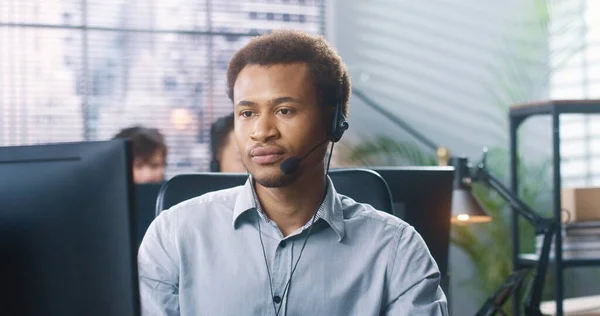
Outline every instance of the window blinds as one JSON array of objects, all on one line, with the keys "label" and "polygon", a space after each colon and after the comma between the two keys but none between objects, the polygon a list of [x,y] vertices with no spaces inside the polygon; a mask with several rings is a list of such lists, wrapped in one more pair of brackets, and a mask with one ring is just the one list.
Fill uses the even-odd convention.
[{"label": "window blinds", "polygon": [[255,35],[282,28],[300,29],[315,34],[324,33],[325,0],[282,0],[276,1],[208,0],[0,0],[0,146],[88,140],[102,140],[111,138],[122,128],[135,125],[159,128],[166,138],[169,149],[167,177],[182,172],[207,170],[210,159],[209,134],[211,122],[231,111],[231,102],[227,99],[225,76],[227,65],[233,53]]},{"label": "window blinds", "polygon": [[[550,86],[550,98],[555,99],[600,99],[600,18],[600,1],[592,0],[573,0],[560,2],[552,7],[550,29],[552,36],[549,41],[551,67]],[[563,182],[565,186],[600,186],[600,115],[561,115],[561,162]]]}]

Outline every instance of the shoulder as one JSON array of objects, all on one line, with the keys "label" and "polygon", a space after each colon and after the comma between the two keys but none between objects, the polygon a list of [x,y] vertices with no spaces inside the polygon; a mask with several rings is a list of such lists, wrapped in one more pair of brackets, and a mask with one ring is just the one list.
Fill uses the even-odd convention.
[{"label": "shoulder", "polygon": [[369,204],[359,203],[346,196],[340,195],[345,225],[347,228],[351,229],[354,234],[361,235],[366,238],[372,238],[381,242],[391,251],[390,261],[395,261],[397,252],[417,254],[422,259],[426,259],[431,258],[428,248],[421,236],[413,226],[396,216],[376,209]]},{"label": "shoulder", "polygon": [[207,193],[197,197],[189,199],[175,205],[168,209],[161,212],[151,224],[161,226],[165,228],[174,226],[178,227],[187,223],[204,223],[214,216],[231,216],[236,199],[242,190],[243,186],[240,186]]},{"label": "shoulder", "polygon": [[401,219],[393,215],[383,211],[378,210],[369,204],[357,202],[351,198],[343,195],[339,195],[342,207],[343,217],[346,222],[356,222],[362,225],[367,225],[376,228],[390,231],[395,234],[399,234],[404,230],[411,226]]}]

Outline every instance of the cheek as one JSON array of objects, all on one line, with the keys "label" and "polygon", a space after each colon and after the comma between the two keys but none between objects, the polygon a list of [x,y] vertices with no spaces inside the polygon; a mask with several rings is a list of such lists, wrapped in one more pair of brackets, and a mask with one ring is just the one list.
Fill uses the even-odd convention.
[{"label": "cheek", "polygon": [[147,169],[146,169],[142,167],[134,167],[133,170],[134,181],[137,182],[142,182],[146,181],[146,178],[148,178],[148,174]]},{"label": "cheek", "polygon": [[222,159],[230,159],[236,155],[238,151],[236,143],[234,139],[232,142],[228,143],[226,147],[223,149],[222,154]]},{"label": "cheek", "polygon": [[141,175],[141,174],[145,174],[149,173],[150,170],[151,169],[146,166],[136,166],[138,167],[134,167],[134,172]]},{"label": "cheek", "polygon": [[320,123],[318,118],[313,118],[300,122],[298,124],[290,125],[285,127],[285,134],[289,135],[288,139],[292,141],[298,142],[298,144],[306,144],[306,145],[319,143],[325,141],[327,137],[327,131],[321,121]]},{"label": "cheek", "polygon": [[238,152],[243,153],[245,149],[245,143],[249,137],[245,137],[249,133],[242,129],[244,128],[236,126],[234,130],[234,134],[233,141],[231,145],[234,147],[235,151],[240,151]]}]

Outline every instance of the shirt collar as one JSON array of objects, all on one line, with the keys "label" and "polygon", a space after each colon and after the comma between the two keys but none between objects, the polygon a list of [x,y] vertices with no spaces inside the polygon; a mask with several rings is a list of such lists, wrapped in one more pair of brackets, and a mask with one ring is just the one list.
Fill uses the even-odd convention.
[{"label": "shirt collar", "polygon": [[[331,228],[335,231],[338,236],[338,243],[342,240],[345,234],[345,230],[342,205],[340,196],[336,192],[331,180],[328,175],[327,179],[328,183],[327,192],[321,208],[320,218],[327,222]],[[233,212],[233,220],[232,224],[234,229],[237,229],[237,225],[238,220],[243,213],[252,210],[257,211],[256,208],[257,203],[254,197],[254,191],[251,178],[250,176],[243,186],[235,201]]]}]

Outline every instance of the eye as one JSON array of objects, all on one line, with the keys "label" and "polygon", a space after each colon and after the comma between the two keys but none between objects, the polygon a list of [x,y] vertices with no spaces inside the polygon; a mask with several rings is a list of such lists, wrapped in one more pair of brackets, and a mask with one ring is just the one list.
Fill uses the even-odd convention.
[{"label": "eye", "polygon": [[277,111],[280,114],[285,115],[289,115],[293,113],[294,112],[290,109],[286,108],[282,108]]},{"label": "eye", "polygon": [[239,113],[240,117],[247,118],[248,118],[252,116],[252,112],[247,110],[243,111],[242,111]]}]

